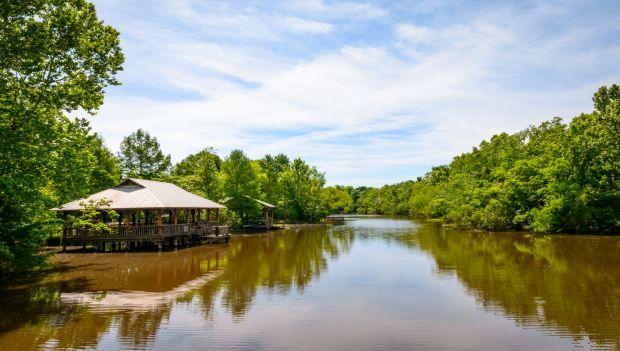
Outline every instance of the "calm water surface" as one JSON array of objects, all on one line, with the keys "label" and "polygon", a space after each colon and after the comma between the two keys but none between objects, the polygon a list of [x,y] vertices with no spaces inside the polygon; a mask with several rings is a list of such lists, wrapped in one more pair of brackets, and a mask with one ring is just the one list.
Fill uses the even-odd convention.
[{"label": "calm water surface", "polygon": [[570,236],[537,236],[524,234],[464,232],[408,220],[380,218],[356,218],[339,227],[285,231],[235,237],[230,245],[195,247],[174,252],[152,253],[61,254],[56,257],[62,268],[41,280],[0,291],[0,350],[57,349],[235,349],[476,350],[524,350],[619,349],[620,343],[620,237]]}]

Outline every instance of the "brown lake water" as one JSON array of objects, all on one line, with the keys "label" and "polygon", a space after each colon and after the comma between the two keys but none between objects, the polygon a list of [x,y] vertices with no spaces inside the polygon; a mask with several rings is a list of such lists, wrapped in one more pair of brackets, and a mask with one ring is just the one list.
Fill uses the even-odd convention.
[{"label": "brown lake water", "polygon": [[404,219],[376,218],[352,218],[344,225],[235,236],[229,245],[201,246],[171,252],[129,253],[68,253],[55,256],[61,269],[39,280],[0,291],[0,350],[61,349],[255,350],[302,349],[329,350],[616,350],[620,348],[620,237],[467,232]]}]

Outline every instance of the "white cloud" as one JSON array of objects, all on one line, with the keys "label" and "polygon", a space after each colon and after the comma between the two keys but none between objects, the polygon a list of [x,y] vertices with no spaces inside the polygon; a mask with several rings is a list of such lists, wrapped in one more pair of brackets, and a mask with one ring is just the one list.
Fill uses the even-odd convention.
[{"label": "white cloud", "polygon": [[293,2],[293,7],[304,11],[321,14],[333,18],[339,18],[343,17],[359,19],[372,19],[386,16],[388,12],[386,9],[363,2],[355,2],[339,1],[328,4],[321,0],[302,0]]},{"label": "white cloud", "polygon": [[295,32],[308,33],[320,34],[324,34],[328,33],[332,31],[334,27],[332,24],[324,22],[308,20],[297,17],[284,17],[281,21],[284,27],[289,29]]},{"label": "white cloud", "polygon": [[[164,149],[178,160],[207,146],[215,146],[223,155],[233,148],[242,148],[252,157],[283,152],[293,157],[300,156],[326,171],[328,182],[376,185],[414,178],[431,165],[443,163],[497,132],[518,130],[557,115],[569,117],[590,109],[590,96],[597,86],[611,82],[594,77],[563,86],[539,87],[528,80],[537,79],[536,70],[543,69],[549,74],[568,74],[595,67],[611,57],[620,58],[619,45],[597,48],[581,54],[573,46],[593,39],[603,28],[576,28],[544,37],[531,32],[542,16],[535,11],[517,17],[502,11],[441,27],[424,27],[410,23],[393,24],[393,37],[386,37],[382,44],[355,43],[301,57],[291,57],[269,46],[257,45],[248,32],[257,28],[273,38],[285,38],[284,32],[299,31],[320,34],[334,30],[327,22],[306,15],[313,12],[332,12],[332,17],[357,11],[357,16],[385,16],[386,12],[367,4],[339,3],[332,4],[316,1],[304,4],[306,13],[279,15],[279,22],[265,24],[264,15],[250,16],[256,10],[244,9],[243,14],[216,25],[201,12],[187,14],[181,9],[173,16],[185,26],[197,25],[206,19],[209,34],[236,25],[236,32],[249,34],[240,41],[189,35],[176,28],[160,29],[155,23],[137,27],[124,24],[124,35],[129,39],[128,62],[130,83],[108,98],[99,116],[93,118],[93,127],[104,135],[109,146],[116,150],[122,137],[139,128],[147,129],[159,139]],[[135,80],[156,82],[157,87],[196,93],[196,98],[182,100],[138,97],[131,85]],[[619,73],[617,69],[606,74],[607,80]],[[228,7],[217,11],[236,12]],[[430,48],[420,51],[421,42]]]},{"label": "white cloud", "polygon": [[435,32],[431,29],[427,27],[403,23],[405,24],[398,24],[395,28],[396,35],[400,38],[409,42],[414,43],[420,43],[424,44],[432,42],[435,38]]}]

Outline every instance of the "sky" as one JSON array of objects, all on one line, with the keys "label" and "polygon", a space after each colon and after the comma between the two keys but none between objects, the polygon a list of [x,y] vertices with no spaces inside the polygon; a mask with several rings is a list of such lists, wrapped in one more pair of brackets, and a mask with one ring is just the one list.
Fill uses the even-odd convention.
[{"label": "sky", "polygon": [[341,2],[318,0],[298,1],[94,0],[100,19],[119,30],[126,61],[119,76],[122,86],[106,88],[106,101],[90,124],[103,136],[108,147],[117,152],[122,138],[140,127],[156,137],[175,163],[211,145],[223,158],[233,149],[242,149],[251,159],[282,152],[292,159],[299,156],[326,174],[327,184],[378,186],[413,179],[498,133],[517,131],[557,116],[569,121],[571,117],[592,110],[591,94],[600,86],[620,82],[620,1],[387,1]]}]

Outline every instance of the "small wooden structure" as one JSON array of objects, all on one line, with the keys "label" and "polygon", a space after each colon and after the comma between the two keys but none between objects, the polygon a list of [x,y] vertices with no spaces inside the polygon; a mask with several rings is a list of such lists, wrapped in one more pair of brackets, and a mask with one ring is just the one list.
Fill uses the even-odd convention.
[{"label": "small wooden structure", "polygon": [[[275,215],[275,210],[276,206],[268,203],[264,201],[253,198],[247,195],[242,196],[249,201],[255,202],[261,207],[262,211],[262,216],[258,219],[253,218],[253,219],[244,218],[243,214],[241,214],[243,222],[244,231],[269,230],[274,227]],[[227,198],[223,199],[223,203],[229,203],[232,198]]]},{"label": "small wooden structure", "polygon": [[[107,246],[114,250],[124,248],[130,249],[151,247],[161,249],[165,246],[174,247],[203,242],[214,243],[230,241],[228,227],[219,224],[219,212],[225,206],[191,193],[171,183],[129,178],[118,185],[85,198],[67,203],[54,209],[65,214],[78,213],[83,209],[83,203],[105,199],[111,203],[101,210],[101,220],[105,221],[107,211],[114,210],[120,215],[116,223],[107,223],[109,230],[96,230],[67,226],[63,229],[61,245],[65,251],[67,246],[78,245],[93,245],[96,251],[105,251]],[[178,221],[180,216],[184,217],[182,222]]]},{"label": "small wooden structure", "polygon": [[325,218],[325,223],[335,225],[342,225],[345,223],[345,219],[344,215],[330,215],[326,217]]},{"label": "small wooden structure", "polygon": [[275,210],[276,206],[268,203],[264,201],[256,199],[252,199],[255,201],[262,207],[264,222],[265,229],[269,230],[273,227],[274,223],[274,218]]}]

